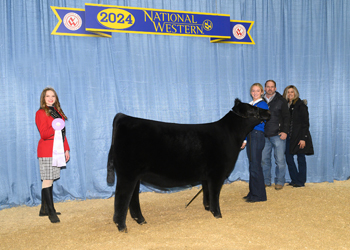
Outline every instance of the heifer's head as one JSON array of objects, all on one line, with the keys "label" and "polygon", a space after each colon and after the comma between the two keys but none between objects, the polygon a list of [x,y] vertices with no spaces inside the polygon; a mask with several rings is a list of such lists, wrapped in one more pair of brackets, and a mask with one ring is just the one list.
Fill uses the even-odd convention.
[{"label": "heifer's head", "polygon": [[246,118],[256,125],[266,120],[270,119],[270,112],[267,110],[252,106],[252,105],[246,103],[242,103],[238,98],[235,101],[235,105],[232,109],[232,112],[239,116],[243,118]]}]

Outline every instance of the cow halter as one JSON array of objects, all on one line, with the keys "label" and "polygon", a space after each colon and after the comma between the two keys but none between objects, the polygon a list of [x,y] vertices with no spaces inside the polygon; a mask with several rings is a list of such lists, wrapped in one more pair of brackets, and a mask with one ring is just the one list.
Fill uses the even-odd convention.
[{"label": "cow halter", "polygon": [[[248,116],[244,116],[244,115],[238,113],[232,109],[230,111],[237,115],[238,116],[244,118],[250,118]],[[258,109],[256,113],[254,116],[254,118],[260,119],[260,113]]]},{"label": "cow halter", "polygon": [[232,109],[230,111],[232,112],[236,115],[243,118],[249,118],[247,117],[242,115],[236,112]]}]

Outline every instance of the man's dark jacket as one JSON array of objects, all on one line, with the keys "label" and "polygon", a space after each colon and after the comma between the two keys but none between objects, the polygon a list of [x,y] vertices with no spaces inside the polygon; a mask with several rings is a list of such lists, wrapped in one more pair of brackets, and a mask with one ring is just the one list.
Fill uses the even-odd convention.
[{"label": "man's dark jacket", "polygon": [[[271,113],[271,119],[266,122],[265,127],[265,137],[272,137],[277,135],[281,132],[288,134],[289,130],[290,120],[290,114],[288,106],[288,102],[282,97],[282,95],[277,92],[273,98],[268,104],[270,113]],[[264,95],[265,102],[266,101],[267,103],[267,101]]]}]

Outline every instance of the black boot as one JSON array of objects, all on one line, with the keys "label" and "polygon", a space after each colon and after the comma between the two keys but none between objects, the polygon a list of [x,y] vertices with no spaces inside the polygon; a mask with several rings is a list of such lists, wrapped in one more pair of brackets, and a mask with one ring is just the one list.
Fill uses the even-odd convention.
[{"label": "black boot", "polygon": [[41,206],[39,214],[39,216],[47,216],[48,214],[46,210],[46,208],[45,201],[43,193],[43,188],[41,191]]},{"label": "black boot", "polygon": [[[47,210],[46,203],[43,193],[43,189],[42,188],[41,196],[42,202],[39,214],[39,216],[47,216],[49,215]],[[52,196],[52,185],[50,188],[50,193]],[[60,212],[56,212],[57,215],[61,215],[61,213]],[[53,201],[53,198],[52,199]]]},{"label": "black boot", "polygon": [[42,192],[45,204],[47,209],[49,218],[52,223],[55,223],[60,222],[60,221],[56,213],[53,202],[52,193],[52,186],[47,188],[42,189]]},{"label": "black boot", "polygon": [[[51,199],[53,202],[53,186],[50,186],[50,193]],[[61,213],[60,212],[56,212],[56,211],[55,209],[56,215],[61,215]]]}]

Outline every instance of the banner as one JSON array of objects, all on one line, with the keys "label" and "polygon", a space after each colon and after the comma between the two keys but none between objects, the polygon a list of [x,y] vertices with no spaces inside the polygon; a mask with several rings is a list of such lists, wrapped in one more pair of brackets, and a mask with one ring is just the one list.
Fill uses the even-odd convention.
[{"label": "banner", "polygon": [[204,13],[142,8],[85,3],[85,9],[79,9],[56,7],[51,7],[59,21],[52,33],[54,35],[86,36],[103,37],[111,37],[111,32],[165,35],[199,37],[208,37],[212,43],[255,44],[249,33],[254,21],[244,21],[230,20],[229,14]]},{"label": "banner", "polygon": [[53,35],[76,36],[104,37],[111,37],[111,33],[93,32],[87,31],[85,28],[85,9],[72,8],[58,7],[50,6],[59,21],[55,27],[51,34]]},{"label": "banner", "polygon": [[255,44],[255,43],[251,36],[249,32],[254,23],[254,21],[246,21],[234,20],[230,20],[230,25],[231,35],[230,39],[219,39],[211,38],[210,42],[215,43],[224,43],[243,44]]},{"label": "banner", "polygon": [[131,33],[152,34],[186,36],[204,37],[228,39],[230,38],[230,15],[187,12],[153,9],[113,6],[93,4],[85,4],[86,18],[86,30],[91,31],[99,31]]}]

